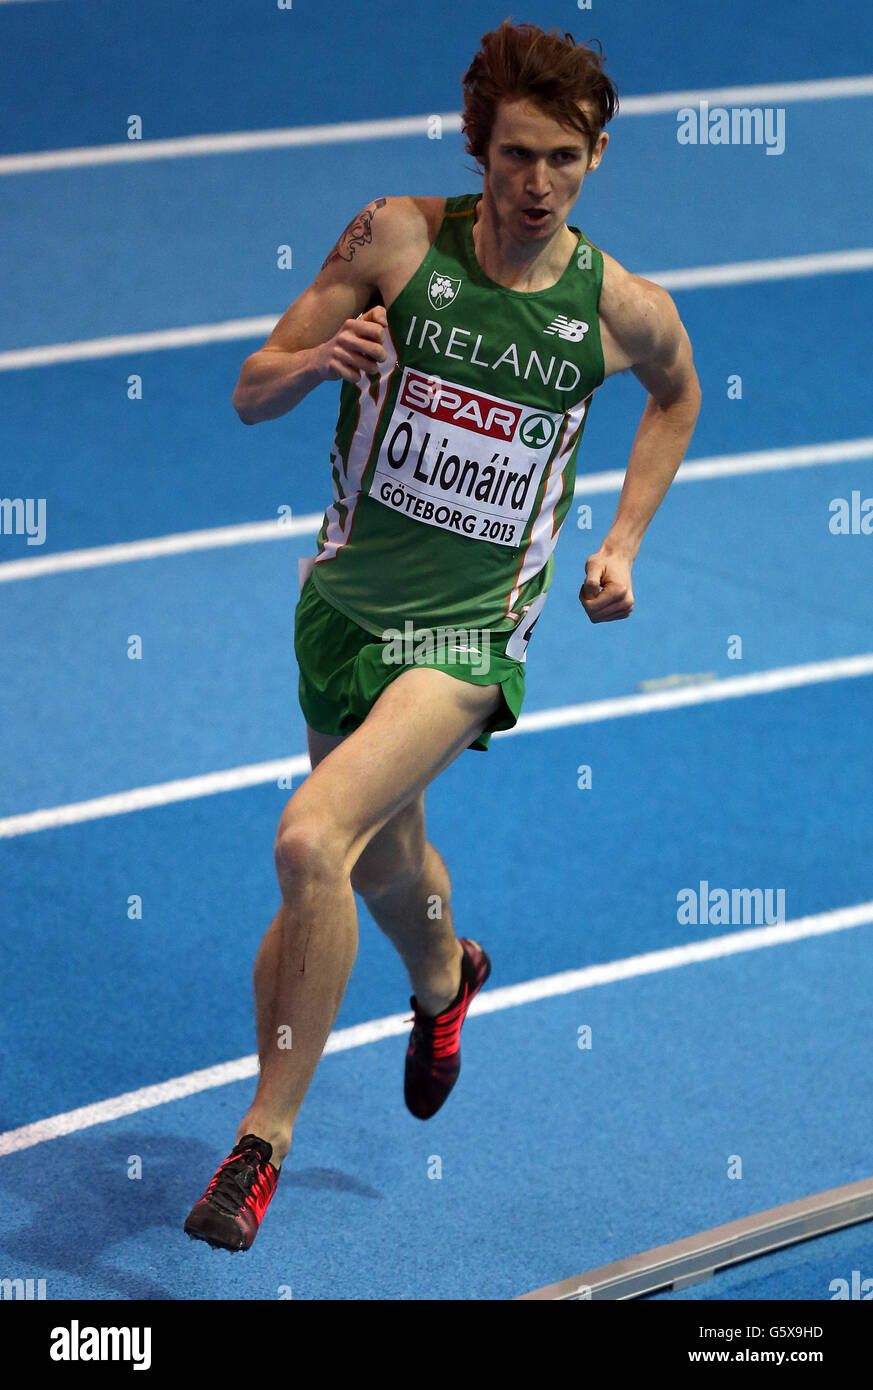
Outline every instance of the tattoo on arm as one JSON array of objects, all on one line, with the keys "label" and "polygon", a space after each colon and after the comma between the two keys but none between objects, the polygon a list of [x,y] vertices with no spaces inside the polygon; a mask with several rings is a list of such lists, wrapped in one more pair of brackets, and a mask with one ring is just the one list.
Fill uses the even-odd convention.
[{"label": "tattoo on arm", "polygon": [[357,248],[372,242],[373,235],[372,222],[375,211],[384,206],[387,200],[383,197],[375,200],[373,204],[359,214],[349,223],[331,252],[322,264],[322,270],[329,264],[339,260],[352,261]]}]

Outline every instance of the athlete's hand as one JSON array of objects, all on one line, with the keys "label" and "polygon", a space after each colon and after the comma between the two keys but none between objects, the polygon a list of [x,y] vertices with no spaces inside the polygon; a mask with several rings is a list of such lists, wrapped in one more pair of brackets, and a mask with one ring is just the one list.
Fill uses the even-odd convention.
[{"label": "athlete's hand", "polygon": [[601,548],[587,559],[586,566],[586,578],[579,594],[580,601],[590,620],[595,623],[627,618],[632,611],[634,602],[631,581],[632,558],[626,554]]},{"label": "athlete's hand", "polygon": [[359,383],[362,373],[372,374],[378,371],[379,363],[387,359],[387,353],[383,345],[387,329],[387,314],[383,305],[377,305],[359,317],[347,319],[334,337],[322,344],[319,353],[319,370],[324,380],[335,380],[341,377],[352,383]]}]

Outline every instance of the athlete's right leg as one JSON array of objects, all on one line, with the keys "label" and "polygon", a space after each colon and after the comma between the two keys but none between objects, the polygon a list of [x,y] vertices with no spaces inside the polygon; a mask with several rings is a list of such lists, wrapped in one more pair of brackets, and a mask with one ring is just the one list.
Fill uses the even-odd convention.
[{"label": "athlete's right leg", "polygon": [[499,686],[478,687],[457,680],[443,672],[421,667],[402,672],[381,695],[362,726],[326,755],[288,802],[277,836],[276,863],[283,900],[259,962],[259,1044],[261,1068],[257,1094],[238,1131],[238,1137],[253,1132],[271,1143],[277,1168],[287,1154],[296,1117],[338,1011],[358,945],[351,876],[368,844],[398,813],[421,796],[427,784],[471,743],[499,705]]}]

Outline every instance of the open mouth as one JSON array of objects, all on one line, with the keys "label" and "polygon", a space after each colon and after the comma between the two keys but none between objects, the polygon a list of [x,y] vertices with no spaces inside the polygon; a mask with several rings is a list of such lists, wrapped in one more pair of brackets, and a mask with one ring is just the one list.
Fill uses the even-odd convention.
[{"label": "open mouth", "polygon": [[546,221],[550,215],[550,210],[541,208],[526,208],[522,210],[522,216],[528,226],[536,226]]}]

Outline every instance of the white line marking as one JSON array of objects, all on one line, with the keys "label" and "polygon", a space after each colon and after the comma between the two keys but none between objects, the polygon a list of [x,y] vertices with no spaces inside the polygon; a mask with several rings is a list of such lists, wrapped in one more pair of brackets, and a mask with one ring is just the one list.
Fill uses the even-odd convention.
[{"label": "white line marking", "polygon": [[[839,680],[873,675],[873,653],[762,671],[729,678],[522,714],[514,728],[494,734],[495,739],[720,701]],[[0,840],[85,822],[230,790],[276,782],[280,776],[305,776],[309,771],[308,755],[297,755],[267,762],[130,790],[82,802],[47,808],[0,819]]]},{"label": "white line marking", "polygon": [[[281,312],[274,315],[253,317],[187,327],[128,334],[9,350],[0,352],[0,371],[18,370],[155,351],[267,337],[281,316]],[[643,272],[642,276],[670,290],[690,290],[838,273],[852,273],[873,268],[873,247],[681,269]]]},{"label": "white line marking", "polygon": [[728,106],[754,104],[769,104],[853,98],[873,95],[873,75],[860,75],[850,77],[726,87],[706,90],[677,91],[665,93],[620,98],[621,113],[628,115],[648,115],[674,111],[681,106],[695,105],[703,99],[713,105]]},{"label": "white line marking", "polygon": [[506,737],[642,714],[768,693],[838,680],[858,678],[873,675],[873,653],[762,671],[684,686],[582,703],[550,710],[534,711],[521,715],[515,727],[495,734],[495,738]]},{"label": "white line marking", "polygon": [[831,252],[694,268],[654,272],[644,277],[659,283],[664,289],[675,290],[755,283],[766,281],[836,273],[857,272],[873,268],[873,247]]},{"label": "white line marking", "polygon": [[[16,581],[116,564],[264,541],[284,540],[317,534],[323,519],[323,513],[313,513],[280,522],[276,520],[246,523],[65,552],[23,558],[0,563],[0,583]],[[743,454],[725,455],[683,462],[673,482],[698,481],[862,460],[873,458],[873,437],[805,446],[759,451]],[[574,490],[576,497],[621,490],[624,478],[624,470],[611,470],[577,477]]]},{"label": "white line marking", "polygon": [[137,541],[90,548],[40,557],[36,556],[0,564],[0,583],[38,577],[44,575],[98,567],[202,550],[209,550],[256,542],[291,539],[303,535],[316,535],[322,520],[322,514],[309,514],[280,523],[275,520],[200,530]]},{"label": "white line marking", "polygon": [[204,345],[216,342],[236,341],[269,335],[281,315],[269,315],[187,327],[121,335],[0,352],[0,370],[14,370],[84,360],[100,359],[135,353]]},{"label": "white line marking", "polygon": [[[873,901],[770,926],[740,930],[729,934],[570,971],[488,991],[473,1001],[469,1016],[494,1013],[517,1006],[656,973],[870,924],[873,920]],[[250,1055],[50,1117],[0,1134],[0,1157],[103,1123],[257,1075],[258,1056]],[[328,1039],[324,1053],[335,1053],[408,1033],[409,1013],[389,1016],[333,1032]]]},{"label": "white line marking", "polygon": [[[8,155],[0,158],[0,176],[59,169],[182,157],[246,153],[251,151],[427,135],[432,115],[364,120],[309,126],[187,136],[157,140],[134,141]],[[619,117],[653,115],[671,112],[704,100],[713,105],[766,104],[848,99],[873,95],[873,75],[859,75],[853,77],[659,93],[621,98]],[[461,129],[461,112],[439,112],[443,132],[459,133]]]},{"label": "white line marking", "polygon": [[246,765],[218,772],[156,784],[85,801],[29,813],[0,820],[0,839],[61,826],[66,826],[244,788],[278,782],[280,777],[306,776],[310,769],[309,755],[297,755],[253,765]]},{"label": "white line marking", "polygon": [[[0,156],[0,176],[60,169],[196,156],[236,154],[263,150],[313,146],[413,136],[427,136],[431,115],[341,122],[311,126],[232,132],[220,134],[187,136],[156,140],[125,141],[116,143]],[[443,131],[459,132],[461,128],[460,112],[438,113],[443,125]]]},{"label": "white line marking", "polygon": [[[683,461],[673,483],[716,479],[863,460],[873,458],[873,436],[864,438],[814,445],[758,451],[744,454],[713,456],[704,459]],[[574,489],[576,497],[620,490],[625,476],[625,470],[610,470],[578,477]],[[0,582],[3,568],[0,564]]]}]

